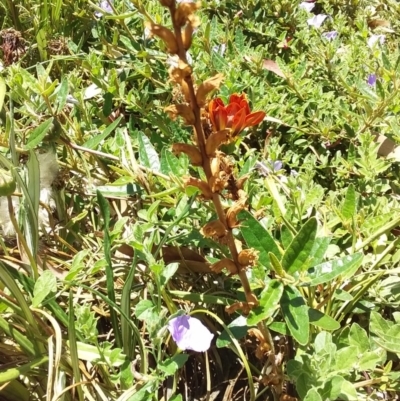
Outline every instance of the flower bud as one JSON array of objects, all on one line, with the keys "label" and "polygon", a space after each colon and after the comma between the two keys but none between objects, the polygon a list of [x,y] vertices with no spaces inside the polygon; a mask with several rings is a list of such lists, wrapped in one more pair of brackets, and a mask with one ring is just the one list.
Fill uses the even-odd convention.
[{"label": "flower bud", "polygon": [[213,198],[213,194],[209,185],[205,182],[199,179],[190,176],[188,177],[184,177],[184,182],[185,186],[193,186],[199,189],[204,197],[204,198],[209,200]]},{"label": "flower bud", "polygon": [[16,189],[16,182],[14,178],[10,172],[3,169],[0,169],[0,196],[9,196],[13,194]]},{"label": "flower bud", "polygon": [[188,144],[180,143],[176,143],[172,145],[172,149],[173,153],[179,156],[181,153],[185,153],[189,158],[193,166],[202,166],[202,156],[199,150],[196,146]]},{"label": "flower bud", "polygon": [[174,34],[172,31],[161,25],[152,23],[151,22],[146,24],[146,27],[149,28],[151,35],[154,35],[158,37],[163,40],[167,47],[168,52],[172,54],[177,54],[178,52],[178,47],[176,39]]},{"label": "flower bud", "polygon": [[236,264],[232,260],[228,258],[225,258],[211,265],[210,268],[213,272],[217,273],[221,272],[223,268],[225,268],[232,274],[238,273],[237,272],[237,268]]}]

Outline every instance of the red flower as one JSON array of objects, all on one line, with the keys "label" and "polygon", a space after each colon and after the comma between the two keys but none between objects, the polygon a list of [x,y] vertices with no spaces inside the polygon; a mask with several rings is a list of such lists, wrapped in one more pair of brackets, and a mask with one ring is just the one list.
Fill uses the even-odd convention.
[{"label": "red flower", "polygon": [[265,115],[264,111],[259,111],[251,113],[248,102],[245,94],[237,95],[239,94],[231,94],[228,105],[225,106],[222,100],[218,98],[211,100],[208,108],[210,117],[214,130],[218,132],[227,128],[231,129],[231,135],[234,136],[238,135],[243,129],[257,125],[264,119]]}]

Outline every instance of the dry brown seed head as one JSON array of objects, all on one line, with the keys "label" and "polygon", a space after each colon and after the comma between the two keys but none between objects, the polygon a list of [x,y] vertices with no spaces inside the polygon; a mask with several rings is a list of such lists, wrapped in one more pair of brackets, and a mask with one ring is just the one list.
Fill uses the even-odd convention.
[{"label": "dry brown seed head", "polygon": [[192,110],[188,105],[184,104],[174,104],[165,108],[164,111],[168,113],[169,117],[173,120],[175,120],[179,116],[183,118],[185,125],[194,125],[195,121],[195,119],[194,114]]},{"label": "dry brown seed head", "polygon": [[209,186],[206,182],[196,178],[189,176],[190,177],[187,176],[183,178],[184,185],[187,187],[188,186],[193,186],[199,189],[206,200],[207,199],[212,199],[213,195],[213,194],[210,187]]},{"label": "dry brown seed head", "polygon": [[241,251],[238,256],[238,260],[239,264],[243,267],[251,266],[255,266],[257,264],[259,257],[259,251],[256,250],[252,248],[250,248]]},{"label": "dry brown seed head", "polygon": [[173,153],[179,156],[181,153],[185,153],[189,158],[191,162],[192,165],[197,166],[201,166],[202,164],[202,157],[201,153],[197,147],[193,145],[181,143],[176,143],[172,145],[172,149]]},{"label": "dry brown seed head", "polygon": [[167,47],[167,51],[171,54],[177,54],[178,52],[178,47],[177,42],[175,36],[173,32],[167,28],[161,25],[152,23],[153,22],[148,22],[147,21],[146,26],[149,30],[151,35],[154,35],[158,37],[163,40]]},{"label": "dry brown seed head", "polygon": [[222,191],[227,185],[227,180],[225,172],[221,172],[216,175],[209,178],[209,184],[213,193],[218,193]]},{"label": "dry brown seed head", "polygon": [[227,224],[229,228],[234,228],[239,226],[239,223],[237,219],[237,215],[238,215],[240,211],[244,210],[246,203],[246,199],[238,199],[240,200],[234,202],[230,208],[228,210],[226,214]]},{"label": "dry brown seed head", "polygon": [[174,18],[175,22],[175,24],[181,27],[183,27],[188,21],[190,24],[190,19],[192,19],[192,17],[195,11],[200,8],[201,4],[200,2],[195,2],[197,3],[191,2],[193,3],[180,3],[178,7],[175,12]]},{"label": "dry brown seed head", "polygon": [[223,74],[218,74],[213,77],[206,80],[199,86],[196,95],[196,99],[199,107],[203,107],[205,104],[207,95],[213,91],[219,88],[224,78]]},{"label": "dry brown seed head", "polygon": [[211,238],[216,239],[222,238],[226,236],[227,232],[225,225],[219,220],[215,220],[208,223],[204,226],[202,228],[200,231],[203,236],[207,238]]},{"label": "dry brown seed head", "polygon": [[237,272],[237,268],[236,264],[232,260],[228,258],[225,258],[211,265],[210,268],[213,272],[219,273],[221,272],[223,268],[225,268],[232,274],[238,273]]}]

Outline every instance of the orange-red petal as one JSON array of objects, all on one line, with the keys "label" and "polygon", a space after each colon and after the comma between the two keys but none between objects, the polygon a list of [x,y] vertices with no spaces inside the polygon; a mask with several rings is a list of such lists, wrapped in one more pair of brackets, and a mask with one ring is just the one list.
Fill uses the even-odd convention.
[{"label": "orange-red petal", "polygon": [[227,125],[227,123],[228,117],[226,108],[220,106],[215,110],[214,115],[214,121],[215,123],[213,124],[216,131],[220,131],[225,129]]},{"label": "orange-red petal", "polygon": [[245,109],[242,108],[236,113],[233,120],[232,129],[232,136],[236,136],[237,135],[246,127],[245,123],[246,119]]},{"label": "orange-red petal", "polygon": [[258,112],[254,112],[246,116],[245,123],[245,127],[249,127],[254,126],[262,122],[265,117],[266,113],[262,111],[256,111]]}]

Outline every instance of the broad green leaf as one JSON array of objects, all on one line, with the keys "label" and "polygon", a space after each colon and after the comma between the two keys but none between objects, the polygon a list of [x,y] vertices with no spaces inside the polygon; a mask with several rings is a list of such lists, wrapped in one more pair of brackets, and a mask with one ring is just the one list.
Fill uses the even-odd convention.
[{"label": "broad green leaf", "polygon": [[148,137],[142,132],[138,131],[137,135],[139,148],[139,159],[141,164],[146,167],[152,170],[156,171],[160,171],[160,164],[159,157],[157,152],[151,143]]},{"label": "broad green leaf", "polygon": [[316,388],[311,388],[307,393],[307,394],[304,399],[304,401],[323,401],[322,397],[321,397]]},{"label": "broad green leaf", "polygon": [[56,278],[52,272],[48,270],[45,270],[38,279],[35,284],[33,292],[32,306],[37,308],[44,299],[51,293],[55,293],[57,290],[57,282]]},{"label": "broad green leaf", "polygon": [[309,267],[312,267],[322,262],[327,251],[331,240],[331,238],[327,237],[317,237],[319,238],[315,238],[314,244],[310,254],[311,258],[312,258],[310,262]]},{"label": "broad green leaf", "polygon": [[356,212],[357,206],[357,202],[355,189],[353,184],[350,184],[348,188],[346,193],[344,202],[341,209],[341,214],[345,220],[351,220],[355,214]]},{"label": "broad green leaf", "polygon": [[335,358],[335,370],[340,371],[347,372],[353,369],[356,365],[358,361],[359,350],[357,346],[351,345],[351,346],[339,349],[336,353]]},{"label": "broad green leaf", "polygon": [[169,401],[182,401],[182,395],[180,394],[176,394],[170,398],[169,397]]},{"label": "broad green leaf", "polygon": [[189,357],[189,355],[187,354],[178,354],[174,356],[163,361],[158,364],[158,368],[169,376],[173,375],[179,369],[185,364]]},{"label": "broad green leaf", "polygon": [[303,363],[298,360],[294,359],[289,359],[286,366],[287,374],[292,381],[296,381],[299,377],[304,371],[304,367]]},{"label": "broad green leaf", "polygon": [[310,387],[310,383],[314,382],[313,381],[312,377],[308,374],[304,372],[303,371],[298,377],[296,381],[296,389],[300,397],[300,399],[303,399],[306,395]]},{"label": "broad green leaf", "polygon": [[365,330],[358,325],[357,323],[353,323],[350,329],[349,336],[349,344],[352,345],[357,346],[360,354],[365,352],[370,348],[369,339],[367,334]]},{"label": "broad green leaf", "polygon": [[83,147],[90,149],[94,149],[104,140],[110,135],[119,124],[122,118],[122,116],[120,116],[108,126],[107,127],[101,134],[95,136],[87,141],[83,144]]},{"label": "broad green leaf", "polygon": [[284,322],[274,322],[269,325],[268,326],[270,330],[274,331],[283,335],[290,335],[290,332],[287,326]]},{"label": "broad green leaf", "polygon": [[160,169],[162,173],[168,175],[172,173],[174,175],[178,177],[183,175],[187,173],[188,172],[184,170],[181,165],[181,160],[184,156],[183,155],[178,158],[171,152],[167,149],[163,147],[161,154],[161,156]]},{"label": "broad green leaf", "polygon": [[307,345],[309,338],[309,325],[308,308],[301,294],[296,287],[288,285],[284,287],[281,303],[282,312],[287,325],[294,339],[302,345]]},{"label": "broad green leaf", "polygon": [[163,268],[160,277],[161,286],[164,287],[173,276],[175,274],[179,267],[179,263],[170,263],[164,267]]},{"label": "broad green leaf", "polygon": [[290,274],[307,270],[310,266],[311,256],[311,252],[313,248],[317,231],[317,220],[313,217],[306,222],[292,241],[288,248],[286,250],[282,259],[282,265],[285,271]]},{"label": "broad green leaf", "polygon": [[370,331],[375,334],[383,333],[388,332],[393,325],[393,322],[388,321],[383,318],[379,313],[372,311],[370,317]]},{"label": "broad green leaf", "polygon": [[1,76],[0,78],[0,111],[1,111],[3,106],[6,92],[6,85],[4,80]]},{"label": "broad green leaf", "polygon": [[335,260],[323,263],[313,267],[310,271],[307,278],[311,280],[301,285],[311,286],[315,286],[324,283],[328,282],[352,269],[358,268],[361,264],[363,258],[363,254],[359,253],[354,254],[350,255]]},{"label": "broad green leaf", "polygon": [[372,328],[371,331],[378,336],[373,338],[376,343],[383,348],[388,351],[398,354],[400,354],[400,324],[396,324],[391,327],[387,332],[374,332]]},{"label": "broad green leaf", "polygon": [[139,301],[137,305],[136,304],[135,313],[136,317],[140,320],[145,320],[147,315],[150,311],[153,311],[154,307],[155,307],[152,301],[144,299],[144,300]]},{"label": "broad green leaf", "polygon": [[324,388],[319,392],[324,400],[337,400],[337,399],[350,401],[354,401],[358,400],[358,398],[356,390],[352,384],[344,379],[342,376],[333,376],[325,383]]},{"label": "broad green leaf", "polygon": [[358,369],[361,371],[370,370],[375,369],[378,364],[385,362],[386,358],[386,351],[382,348],[375,349],[377,350],[364,352],[358,363]]},{"label": "broad green leaf", "polygon": [[325,314],[320,311],[315,309],[309,308],[308,312],[310,323],[314,325],[322,328],[326,330],[336,330],[340,328],[340,323],[331,317]]},{"label": "broad green leaf", "polygon": [[240,231],[248,246],[248,247],[256,249],[259,253],[259,263],[267,268],[270,268],[270,260],[268,254],[270,252],[274,254],[280,260],[281,254],[278,247],[273,238],[265,228],[247,211],[240,212],[239,218],[242,219],[240,227]]},{"label": "broad green leaf", "polygon": [[257,307],[252,310],[247,318],[247,325],[251,326],[257,324],[262,321],[267,319],[272,316],[275,311],[278,307],[283,291],[283,285],[280,281],[276,280],[272,280],[268,282],[267,286],[260,295],[259,304]]},{"label": "broad green leaf", "polygon": [[[235,339],[239,340],[245,336],[247,332],[249,327],[248,328],[246,321],[246,317],[240,316],[234,320],[227,326],[230,330]],[[232,343],[232,339],[225,329],[218,338],[216,342],[217,348],[221,348],[227,346]]]},{"label": "broad green leaf", "polygon": [[27,150],[33,149],[42,141],[51,127],[53,122],[53,118],[52,117],[42,123],[31,132],[29,136],[28,140],[25,146],[25,149],[29,149]]},{"label": "broad green leaf", "polygon": [[321,355],[329,355],[333,356],[335,354],[336,350],[336,346],[332,341],[332,334],[328,332],[324,331],[321,331],[316,337],[314,343],[314,347],[316,354]]},{"label": "broad green leaf", "polygon": [[286,225],[282,225],[281,230],[281,241],[284,248],[284,249],[288,248],[293,239],[293,235],[291,231],[288,229]]}]

